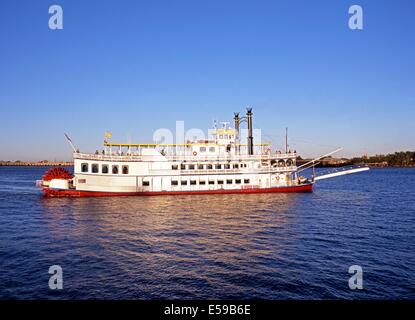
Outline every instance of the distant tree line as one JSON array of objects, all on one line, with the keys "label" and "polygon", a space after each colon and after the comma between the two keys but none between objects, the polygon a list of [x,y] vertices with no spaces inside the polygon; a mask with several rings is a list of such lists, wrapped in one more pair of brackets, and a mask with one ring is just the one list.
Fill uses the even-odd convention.
[{"label": "distant tree line", "polygon": [[400,167],[411,166],[415,166],[415,152],[411,151],[404,152],[396,152],[392,154],[382,155],[369,156],[357,157],[350,159],[351,164],[363,164],[361,163],[370,164],[377,164],[383,166],[393,166]]}]

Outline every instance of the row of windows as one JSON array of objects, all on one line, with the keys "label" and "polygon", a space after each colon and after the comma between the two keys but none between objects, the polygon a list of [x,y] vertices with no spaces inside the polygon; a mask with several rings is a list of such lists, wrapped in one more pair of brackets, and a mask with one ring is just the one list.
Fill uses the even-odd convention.
[{"label": "row of windows", "polygon": [[222,139],[232,139],[233,137],[233,135],[230,135],[227,134],[223,135],[219,135],[219,138]]},{"label": "row of windows", "polygon": [[[110,166],[106,164],[102,164],[101,167],[101,171],[99,171],[100,164],[92,164],[91,167],[91,172],[93,173],[97,173],[108,174],[110,169]],[[81,166],[81,171],[82,173],[86,173],[90,172],[89,169],[89,164],[87,163],[82,163]],[[112,174],[119,174],[120,170],[120,166],[118,165],[113,165],[112,164],[111,169]],[[129,173],[129,169],[128,165],[123,165],[121,168],[121,173],[123,174],[127,174]]]},{"label": "row of windows", "polygon": [[[192,170],[196,169],[201,170],[208,169],[206,170],[215,169],[231,169],[231,168],[235,169],[242,168],[246,168],[248,164],[231,164],[228,163],[224,164],[214,164],[216,165],[210,164],[187,164],[189,165],[181,164],[179,169],[183,170]],[[178,170],[180,165],[172,165],[172,170]]]},{"label": "row of windows", "polygon": [[[200,147],[199,150],[201,152],[206,152],[207,150],[207,148],[205,147]],[[209,152],[215,152],[215,147],[209,147]]]},{"label": "row of windows", "polygon": [[[180,182],[180,185],[198,185],[196,184],[203,185],[207,185],[205,184],[211,185],[215,185],[215,181],[218,185],[229,184],[242,184],[242,181],[245,185],[250,183],[250,179],[234,179],[236,180],[231,179],[227,179],[225,180],[216,180],[218,181],[212,180],[207,180],[209,181],[203,180],[189,180],[191,181],[185,180],[180,180],[182,181],[176,180],[172,180],[171,183],[172,186],[178,186]],[[143,186],[150,186],[150,181],[145,181],[145,179],[142,183]]]}]

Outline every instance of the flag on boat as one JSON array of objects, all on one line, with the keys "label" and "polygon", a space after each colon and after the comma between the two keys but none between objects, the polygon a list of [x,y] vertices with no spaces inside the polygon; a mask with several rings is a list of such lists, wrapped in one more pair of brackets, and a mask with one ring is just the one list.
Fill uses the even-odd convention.
[{"label": "flag on boat", "polygon": [[107,139],[111,139],[112,135],[112,133],[107,131],[105,133],[105,138]]}]

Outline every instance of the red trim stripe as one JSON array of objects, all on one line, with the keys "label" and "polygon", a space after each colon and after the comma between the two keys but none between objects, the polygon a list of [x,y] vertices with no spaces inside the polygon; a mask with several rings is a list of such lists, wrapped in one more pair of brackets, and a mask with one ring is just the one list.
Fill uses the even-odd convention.
[{"label": "red trim stripe", "polygon": [[149,196],[172,195],[194,195],[215,194],[219,194],[264,193],[288,193],[311,192],[314,184],[310,183],[305,185],[282,187],[249,189],[213,190],[189,191],[172,191],[150,192],[110,192],[90,191],[68,190],[59,190],[47,188],[43,189],[45,196],[50,197],[97,197],[120,196]]}]

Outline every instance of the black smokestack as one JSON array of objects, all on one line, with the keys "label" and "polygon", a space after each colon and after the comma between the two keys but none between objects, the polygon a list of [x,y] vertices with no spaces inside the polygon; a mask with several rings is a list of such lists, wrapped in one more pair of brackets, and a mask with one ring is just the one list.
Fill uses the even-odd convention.
[{"label": "black smokestack", "polygon": [[248,131],[248,153],[249,155],[253,155],[253,134],[252,115],[252,108],[247,108],[247,113]]},{"label": "black smokestack", "polygon": [[235,131],[235,135],[238,140],[239,137],[239,123],[240,125],[239,113],[234,113],[234,123]]},{"label": "black smokestack", "polygon": [[234,113],[234,118],[235,136],[235,141],[236,145],[235,147],[236,153],[239,153],[239,123],[240,125],[239,113]]}]

